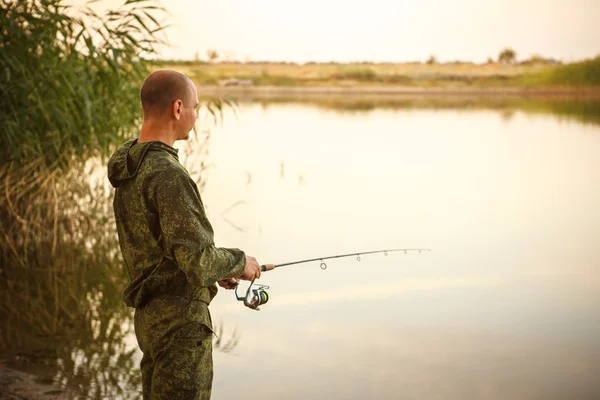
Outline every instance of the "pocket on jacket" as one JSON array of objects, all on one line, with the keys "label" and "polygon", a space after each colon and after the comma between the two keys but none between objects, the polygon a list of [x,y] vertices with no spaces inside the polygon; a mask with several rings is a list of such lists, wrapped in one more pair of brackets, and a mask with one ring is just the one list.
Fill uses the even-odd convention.
[{"label": "pocket on jacket", "polygon": [[211,333],[214,333],[210,312],[207,304],[199,300],[191,300],[186,309],[186,318],[191,322],[195,322],[200,323],[204,325],[209,329]]}]

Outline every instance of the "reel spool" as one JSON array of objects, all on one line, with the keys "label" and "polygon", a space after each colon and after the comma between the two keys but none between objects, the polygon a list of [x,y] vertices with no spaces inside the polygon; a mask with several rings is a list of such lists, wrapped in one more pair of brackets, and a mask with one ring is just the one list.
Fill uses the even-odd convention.
[{"label": "reel spool", "polygon": [[248,288],[245,296],[240,296],[238,293],[239,284],[235,289],[235,293],[237,301],[243,301],[245,306],[255,310],[260,311],[259,306],[267,303],[269,299],[269,296],[266,289],[269,289],[269,286],[256,283],[256,285],[254,279]]}]

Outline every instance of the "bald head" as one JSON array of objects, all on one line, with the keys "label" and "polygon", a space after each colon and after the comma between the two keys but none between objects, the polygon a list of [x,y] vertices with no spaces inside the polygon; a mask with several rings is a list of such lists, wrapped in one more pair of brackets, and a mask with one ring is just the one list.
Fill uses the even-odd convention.
[{"label": "bald head", "polygon": [[186,105],[191,106],[195,103],[194,94],[194,85],[190,78],[178,72],[171,70],[158,70],[149,75],[142,84],[140,95],[144,118],[161,116],[167,113],[172,107],[174,102],[179,99]]}]

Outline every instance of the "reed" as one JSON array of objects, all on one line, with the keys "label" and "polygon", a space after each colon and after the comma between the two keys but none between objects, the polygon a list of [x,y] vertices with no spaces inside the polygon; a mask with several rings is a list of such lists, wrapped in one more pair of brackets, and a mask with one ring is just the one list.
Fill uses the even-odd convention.
[{"label": "reed", "polygon": [[[4,356],[25,351],[31,354],[57,353],[61,348],[81,348],[99,343],[85,339],[109,335],[126,335],[122,322],[130,315],[121,302],[121,291],[125,278],[110,206],[110,191],[106,185],[102,163],[114,146],[130,136],[140,116],[138,93],[140,82],[151,69],[143,57],[150,55],[161,41],[157,35],[164,28],[157,19],[164,11],[149,0],[129,0],[121,8],[99,15],[86,6],[78,10],[65,5],[59,0],[28,0],[15,2],[5,1],[0,2],[0,186],[0,320],[0,350]],[[99,308],[105,311],[106,319],[98,315]],[[116,354],[113,348],[107,354]]]}]

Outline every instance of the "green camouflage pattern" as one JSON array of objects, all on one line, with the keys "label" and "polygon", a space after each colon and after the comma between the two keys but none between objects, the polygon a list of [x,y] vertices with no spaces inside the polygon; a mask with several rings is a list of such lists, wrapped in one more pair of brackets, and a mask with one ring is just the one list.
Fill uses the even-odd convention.
[{"label": "green camouflage pattern", "polygon": [[136,335],[143,357],[141,362],[143,399],[159,400],[210,399],[213,375],[212,344],[212,332],[209,328],[210,319],[205,319],[207,306],[202,301],[185,299],[181,297],[171,297],[163,296],[151,301],[140,310],[136,310],[134,321]]},{"label": "green camouflage pattern", "polygon": [[215,247],[212,227],[207,218],[197,186],[179,161],[177,149],[161,142],[138,143],[136,138],[121,146],[112,156],[108,165],[109,180],[116,189],[113,205],[121,250],[130,279],[123,296],[126,305],[136,309],[134,323],[139,345],[144,355],[141,364],[145,399],[209,399],[212,380],[212,349],[211,339],[212,325],[208,306],[218,291],[216,282],[222,279],[241,276],[245,266],[245,254],[241,250]]}]

